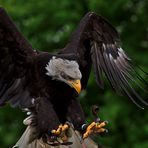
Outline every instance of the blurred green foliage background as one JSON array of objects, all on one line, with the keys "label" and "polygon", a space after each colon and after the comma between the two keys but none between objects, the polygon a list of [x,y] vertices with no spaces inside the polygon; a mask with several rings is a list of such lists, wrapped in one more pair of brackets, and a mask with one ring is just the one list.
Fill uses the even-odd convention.
[{"label": "blurred green foliage background", "polygon": [[[78,24],[84,14],[89,11],[93,11],[105,17],[116,27],[120,34],[122,41],[122,46],[129,56],[144,69],[148,72],[148,0],[76,0],[72,1],[68,0],[0,0],[0,5],[4,7],[12,18],[21,31],[33,46],[36,49],[47,51],[56,51],[56,49],[64,47],[67,42],[69,37]],[[79,98],[83,106],[88,122],[92,120],[90,107],[94,104],[99,104],[100,108],[99,114],[102,120],[109,120],[108,128],[110,132],[104,136],[100,136],[95,139],[108,148],[148,148],[148,109],[142,110],[135,106],[127,97],[120,97],[113,92],[111,88],[107,83],[104,90],[100,90],[96,85],[94,77],[92,72],[89,84],[86,91],[82,92]],[[19,109],[13,109],[8,105],[0,109],[0,148],[7,148],[12,146],[16,142],[23,132],[25,128],[22,123],[22,122],[26,115]],[[148,99],[146,95],[142,94],[145,99]]]}]

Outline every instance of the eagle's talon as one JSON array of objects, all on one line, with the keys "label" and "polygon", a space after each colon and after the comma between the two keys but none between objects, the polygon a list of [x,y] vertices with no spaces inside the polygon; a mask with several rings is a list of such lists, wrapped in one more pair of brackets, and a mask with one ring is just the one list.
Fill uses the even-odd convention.
[{"label": "eagle's talon", "polygon": [[57,136],[61,135],[62,133],[66,131],[69,127],[69,125],[67,124],[63,124],[65,125],[60,124],[57,130],[52,130],[51,133]]},{"label": "eagle's talon", "polygon": [[89,136],[93,133],[96,133],[94,134],[98,133],[102,133],[107,131],[109,131],[104,128],[103,127],[109,122],[105,121],[103,122],[93,122],[87,127],[86,131],[83,135],[83,139],[87,138]]},{"label": "eagle's talon", "polygon": [[106,121],[103,122],[99,123],[96,123],[95,129],[99,129],[103,127],[109,123]]},{"label": "eagle's talon", "polygon": [[106,129],[104,128],[100,128],[95,130],[94,129],[94,133],[101,133],[106,132]]}]

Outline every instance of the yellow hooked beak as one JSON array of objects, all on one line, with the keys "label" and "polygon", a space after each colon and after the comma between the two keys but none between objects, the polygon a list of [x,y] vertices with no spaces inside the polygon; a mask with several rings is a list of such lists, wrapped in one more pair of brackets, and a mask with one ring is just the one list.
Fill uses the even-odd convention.
[{"label": "yellow hooked beak", "polygon": [[81,84],[80,80],[69,80],[67,81],[70,86],[76,90],[78,94],[81,92]]}]

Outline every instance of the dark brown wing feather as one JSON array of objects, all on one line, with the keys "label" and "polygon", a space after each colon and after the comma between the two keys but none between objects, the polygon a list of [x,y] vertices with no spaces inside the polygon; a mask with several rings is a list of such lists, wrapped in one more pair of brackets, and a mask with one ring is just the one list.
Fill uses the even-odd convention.
[{"label": "dark brown wing feather", "polygon": [[25,103],[27,97],[29,97],[29,93],[27,89],[26,81],[26,77],[25,76],[28,71],[30,65],[31,59],[31,57],[35,55],[36,54],[31,46],[27,41],[21,34],[11,20],[4,9],[0,7],[0,105],[4,104],[6,101],[11,100],[14,105],[18,104],[20,97],[22,100],[21,99],[22,103],[24,101]]},{"label": "dark brown wing feather", "polygon": [[114,27],[109,24],[105,19],[100,16],[96,15],[95,13],[89,12],[84,17],[81,21],[77,29],[74,33],[70,41],[64,49],[59,52],[62,53],[75,53],[82,73],[82,87],[84,88],[86,87],[90,72],[91,67],[91,63],[92,63],[94,70],[96,78],[97,83],[102,89],[103,87],[103,74],[104,72],[114,90],[119,93],[126,95],[138,106],[142,108],[139,104],[140,103],[144,103],[142,104],[148,105],[148,103],[141,98],[141,97],[136,91],[133,86],[133,84],[140,89],[146,92],[140,85],[139,81],[138,80],[142,81],[146,84],[147,84],[134,70],[131,59],[128,57],[120,46],[119,42],[120,42],[119,36],[117,32]]}]

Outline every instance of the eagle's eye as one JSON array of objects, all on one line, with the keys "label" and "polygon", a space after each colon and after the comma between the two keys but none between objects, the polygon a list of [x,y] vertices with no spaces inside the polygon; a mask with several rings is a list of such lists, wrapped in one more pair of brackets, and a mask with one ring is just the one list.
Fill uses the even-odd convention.
[{"label": "eagle's eye", "polygon": [[63,72],[61,72],[62,79],[63,78],[66,80],[73,80],[75,79],[67,75]]}]

